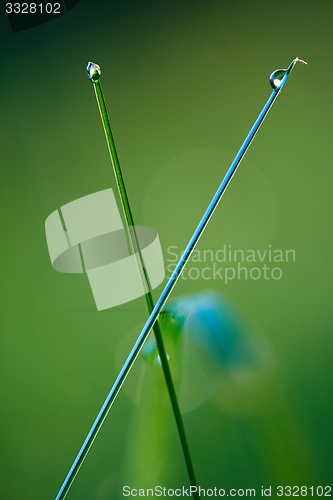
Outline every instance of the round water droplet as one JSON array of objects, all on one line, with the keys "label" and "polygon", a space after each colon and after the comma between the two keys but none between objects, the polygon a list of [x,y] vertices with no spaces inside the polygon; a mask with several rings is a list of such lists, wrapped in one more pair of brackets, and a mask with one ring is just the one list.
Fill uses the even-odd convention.
[{"label": "round water droplet", "polygon": [[143,346],[141,351],[142,355],[145,360],[154,364],[158,356],[158,351],[156,343],[154,339],[148,339]]},{"label": "round water droplet", "polygon": [[[157,363],[161,366],[162,366],[162,362],[159,354],[156,359]],[[170,356],[166,353],[166,356],[168,361],[170,360]]]},{"label": "round water droplet", "polygon": [[[162,366],[161,360],[156,343],[157,342],[153,339],[148,339],[145,343],[141,351],[144,360],[150,364],[156,367],[157,366]],[[166,353],[168,361],[170,357],[168,353]]]},{"label": "round water droplet", "polygon": [[270,76],[270,83],[273,89],[275,89],[279,88],[282,82],[282,80],[286,73],[286,70],[275,70]]},{"label": "round water droplet", "polygon": [[274,90],[278,89],[280,86],[282,82],[282,80],[285,75],[287,70],[281,70],[281,69],[273,72],[270,76],[270,84]]},{"label": "round water droplet", "polygon": [[[175,312],[170,313],[168,310],[162,310],[159,315],[159,321],[160,327],[163,333],[164,345],[167,357],[168,360],[173,357],[186,316],[182,316]],[[144,344],[141,351],[143,359],[150,364],[156,367],[161,367],[161,361],[158,348],[155,340],[152,335]]]},{"label": "round water droplet", "polygon": [[100,66],[92,62],[89,62],[86,69],[89,77],[90,81],[94,82],[93,83],[99,80],[101,73],[101,71]]}]

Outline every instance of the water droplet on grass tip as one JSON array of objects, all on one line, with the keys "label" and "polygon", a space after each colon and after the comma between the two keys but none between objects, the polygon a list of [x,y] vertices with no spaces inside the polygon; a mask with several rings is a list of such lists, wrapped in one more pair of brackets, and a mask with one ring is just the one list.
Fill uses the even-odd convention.
[{"label": "water droplet on grass tip", "polygon": [[297,57],[296,57],[291,63],[287,69],[280,69],[273,72],[270,76],[270,83],[273,89],[276,90],[280,88],[282,84],[282,82],[285,76],[287,77],[297,62],[307,65],[307,63]]},{"label": "water droplet on grass tip", "polygon": [[92,62],[89,62],[86,69],[88,74],[89,79],[94,83],[95,82],[99,80],[101,73],[101,71],[100,66]]},{"label": "water droplet on grass tip", "polygon": [[275,90],[279,88],[281,86],[282,80],[285,75],[287,70],[281,70],[281,69],[273,72],[270,76],[270,83],[273,89]]}]

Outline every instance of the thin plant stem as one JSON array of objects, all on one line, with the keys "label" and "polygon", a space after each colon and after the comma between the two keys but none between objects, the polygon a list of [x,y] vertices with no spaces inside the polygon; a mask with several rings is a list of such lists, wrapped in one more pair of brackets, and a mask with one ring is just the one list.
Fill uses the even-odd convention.
[{"label": "thin plant stem", "polygon": [[[100,81],[93,81],[96,98],[102,121],[112,164],[127,226],[133,251],[136,257],[137,265],[144,288],[147,292],[145,296],[149,314],[153,311],[154,305],[151,285],[142,254],[125,184],[113,136]],[[173,411],[182,447],[191,486],[197,486],[196,478],[181,413],[174,386],[167,356],[158,319],[153,328],[162,368]],[[199,498],[196,494],[192,494],[194,498]]]},{"label": "thin plant stem", "polygon": [[[162,309],[173,289],[193,251],[231,180],[257,132],[272,106],[274,102],[284,85],[293,67],[299,59],[295,58],[282,77],[279,73],[279,83],[274,82],[273,91],[242,145],[210,203],[192,236],[187,246],[159,298],[120,372],[89,432],[66,478],[55,500],[62,500],[67,493],[72,483],[91,447],[108,413],[120,390],[144,343],[157,320]],[[271,85],[272,83],[272,77],[276,71],[271,76]]]}]

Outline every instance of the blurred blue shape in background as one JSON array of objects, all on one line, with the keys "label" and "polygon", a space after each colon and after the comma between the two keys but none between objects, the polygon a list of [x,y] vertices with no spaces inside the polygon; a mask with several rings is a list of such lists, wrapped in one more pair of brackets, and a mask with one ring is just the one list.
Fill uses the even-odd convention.
[{"label": "blurred blue shape in background", "polygon": [[[253,330],[222,294],[213,290],[208,290],[199,293],[178,298],[168,303],[160,316],[161,326],[175,384],[179,396],[182,413],[194,409],[215,393],[215,400],[221,410],[229,412],[231,407],[244,411],[247,399],[243,393],[253,392],[259,380],[263,381],[263,370],[265,365],[271,364],[272,355],[269,349]],[[155,366],[160,366],[157,350],[154,339],[149,337],[142,350],[143,359]],[[234,400],[238,398],[239,393],[243,394],[239,406]]]}]

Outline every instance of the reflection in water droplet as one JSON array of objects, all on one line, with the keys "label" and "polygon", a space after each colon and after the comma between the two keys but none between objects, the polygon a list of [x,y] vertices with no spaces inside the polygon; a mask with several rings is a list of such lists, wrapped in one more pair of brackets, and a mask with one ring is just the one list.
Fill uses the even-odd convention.
[{"label": "reflection in water droplet", "polygon": [[88,74],[89,78],[93,83],[99,80],[101,73],[101,71],[100,66],[92,62],[89,62],[86,69]]},{"label": "reflection in water droplet", "polygon": [[275,90],[279,88],[281,86],[282,80],[285,75],[287,70],[281,70],[281,69],[273,72],[270,76],[270,83],[273,89]]}]

